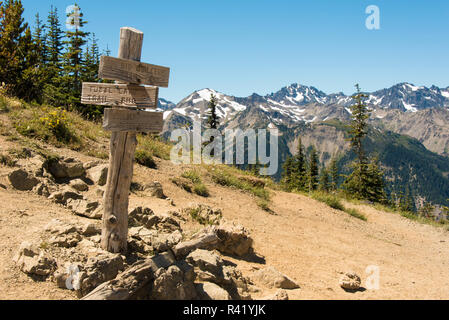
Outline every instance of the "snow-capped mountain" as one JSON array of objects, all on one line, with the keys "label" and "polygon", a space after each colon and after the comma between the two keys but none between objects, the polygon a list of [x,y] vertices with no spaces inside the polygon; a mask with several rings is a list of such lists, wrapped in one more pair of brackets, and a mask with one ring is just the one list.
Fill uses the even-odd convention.
[{"label": "snow-capped mountain", "polygon": [[[239,98],[209,89],[204,89],[194,92],[175,105],[165,100],[160,100],[160,108],[164,110],[164,120],[171,122],[166,128],[175,128],[177,123],[185,124],[192,120],[205,120],[207,116],[208,104],[212,94],[217,98],[217,112],[220,119],[220,124],[224,127],[238,124],[244,126],[254,122],[251,118],[264,119],[264,123],[268,126],[293,128],[299,125],[319,123],[333,119],[345,121],[350,119],[351,113],[349,106],[354,103],[352,97],[341,93],[327,94],[314,87],[297,84],[293,84],[265,96],[254,94],[248,97]],[[449,87],[445,88],[417,86],[409,83],[401,83],[388,88],[369,93],[366,102],[372,111],[371,120],[378,125],[383,126],[398,133],[405,133],[421,141],[426,147],[435,152],[449,155],[449,124],[441,121],[441,117],[446,118],[447,113],[449,117]],[[400,119],[407,119],[407,124],[400,123]],[[438,112],[425,112],[434,109],[441,110]],[[411,130],[416,123],[416,130]],[[427,125],[421,129],[423,123]]]}]

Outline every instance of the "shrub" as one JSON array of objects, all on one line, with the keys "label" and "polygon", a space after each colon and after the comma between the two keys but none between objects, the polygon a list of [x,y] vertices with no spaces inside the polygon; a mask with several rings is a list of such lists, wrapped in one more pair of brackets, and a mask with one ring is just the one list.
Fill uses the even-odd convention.
[{"label": "shrub", "polygon": [[255,196],[268,201],[269,199],[269,191],[261,187],[254,186],[246,181],[244,181],[233,175],[228,172],[226,173],[222,171],[219,171],[212,173],[212,180],[216,183],[220,185],[228,187],[232,187],[248,192]]},{"label": "shrub", "polygon": [[166,160],[170,160],[170,156],[171,146],[161,141],[159,137],[152,135],[145,135],[141,134],[137,136],[139,148],[139,150],[144,150],[153,156],[162,159]]},{"label": "shrub", "polygon": [[9,155],[0,154],[0,164],[6,166],[10,167],[14,167],[16,165],[16,161],[12,159]]},{"label": "shrub", "polygon": [[357,210],[352,208],[346,208],[344,211],[350,215],[358,219],[365,221],[367,221],[367,218],[361,213]]},{"label": "shrub", "polygon": [[329,207],[342,211],[345,209],[343,205],[337,197],[333,195],[325,193],[317,192],[316,192],[312,194],[312,198],[316,200],[324,203],[328,205]]},{"label": "shrub", "polygon": [[200,176],[198,172],[193,170],[192,170],[184,172],[181,176],[191,181],[195,184],[196,183],[200,183],[201,181],[201,180]]},{"label": "shrub", "polygon": [[6,113],[10,111],[7,100],[4,96],[0,96],[0,113]]},{"label": "shrub", "polygon": [[194,193],[200,196],[205,197],[209,197],[209,192],[207,188],[203,183],[199,182],[199,183],[194,184],[194,188],[193,189]]},{"label": "shrub", "polygon": [[157,165],[149,152],[145,150],[137,150],[135,154],[135,158],[136,162],[137,163],[143,166],[153,169],[157,169]]},{"label": "shrub", "polygon": [[40,120],[45,127],[50,131],[51,131],[58,141],[69,143],[72,139],[72,135],[68,126],[67,122],[67,118],[66,111],[60,108],[56,108],[58,109],[48,112],[45,117],[41,117]]}]

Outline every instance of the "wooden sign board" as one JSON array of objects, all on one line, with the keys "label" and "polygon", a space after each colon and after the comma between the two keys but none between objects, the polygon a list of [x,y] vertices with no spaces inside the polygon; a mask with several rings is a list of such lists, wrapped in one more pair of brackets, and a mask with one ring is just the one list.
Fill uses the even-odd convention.
[{"label": "wooden sign board", "polygon": [[113,80],[130,83],[156,86],[161,87],[168,87],[170,69],[165,67],[153,65],[136,61],[111,57],[107,56],[102,56],[100,60],[99,73],[99,77],[102,79]]},{"label": "wooden sign board", "polygon": [[163,130],[163,112],[156,112],[140,111],[124,109],[105,109],[103,127],[105,130],[119,132],[136,132],[159,133]]},{"label": "wooden sign board", "polygon": [[146,87],[134,85],[122,84],[108,84],[83,82],[82,91],[81,104],[90,104],[108,106],[133,107],[150,108],[157,108],[158,100],[158,93],[159,89],[156,87]]}]

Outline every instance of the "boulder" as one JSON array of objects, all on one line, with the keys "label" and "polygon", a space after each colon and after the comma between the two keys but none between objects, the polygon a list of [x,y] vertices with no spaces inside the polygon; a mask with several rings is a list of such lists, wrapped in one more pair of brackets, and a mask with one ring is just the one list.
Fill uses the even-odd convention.
[{"label": "boulder", "polygon": [[88,186],[83,180],[79,179],[75,179],[70,182],[70,186],[74,189],[81,192],[88,191],[89,187]]},{"label": "boulder", "polygon": [[105,253],[97,256],[89,258],[87,262],[83,267],[79,275],[79,286],[78,295],[83,296],[87,294],[101,284],[116,278],[119,272],[124,270],[124,262],[122,256],[119,254],[115,254]]},{"label": "boulder", "polygon": [[108,172],[108,165],[99,165],[89,169],[87,173],[89,178],[96,184],[100,186],[102,186],[106,185]]},{"label": "boulder", "polygon": [[270,288],[291,289],[296,289],[300,287],[291,279],[285,275],[281,273],[273,267],[267,267],[260,270],[255,273],[255,279],[266,287]]},{"label": "boulder", "polygon": [[220,252],[227,254],[239,256],[243,256],[248,253],[249,253],[252,248],[253,240],[249,237],[249,233],[243,226],[230,223],[225,223],[216,227],[215,231],[220,241],[217,248]]},{"label": "boulder", "polygon": [[196,290],[199,298],[202,300],[231,300],[231,298],[228,292],[222,288],[215,284],[210,282],[203,282],[205,283],[200,283],[195,285]]},{"label": "boulder", "polygon": [[48,241],[49,244],[54,246],[67,248],[71,248],[76,246],[81,240],[81,236],[80,236],[76,227],[70,224],[61,221],[57,219],[53,219],[53,220],[49,222],[45,228],[45,231],[53,235]]},{"label": "boulder", "polygon": [[32,190],[35,186],[39,184],[39,180],[31,174],[26,171],[22,169],[18,169],[13,171],[8,175],[8,177],[10,182],[13,187],[18,190],[23,191],[28,191]]},{"label": "boulder", "polygon": [[339,281],[339,285],[344,289],[350,291],[356,291],[360,289],[361,284],[361,280],[359,276],[354,272],[352,271],[348,271],[350,272],[345,272],[342,276]]},{"label": "boulder", "polygon": [[155,273],[155,277],[151,291],[150,298],[154,300],[191,300],[196,299],[197,295],[193,281],[187,276],[184,273],[178,266],[172,265],[167,269],[161,268]]},{"label": "boulder", "polygon": [[55,178],[60,179],[72,179],[81,177],[85,174],[85,170],[82,163],[77,161],[72,158],[67,158],[69,159],[64,159],[49,161],[48,165],[48,170]]},{"label": "boulder", "polygon": [[[134,227],[129,230],[129,235],[133,238],[140,240],[146,245],[150,246],[154,252],[160,253],[168,250],[172,248],[178,244],[182,240],[182,236],[181,231],[177,230],[171,233],[162,233],[155,230],[150,230],[144,227]],[[141,253],[143,248],[141,244],[137,247]],[[147,251],[147,249],[144,250]]]},{"label": "boulder", "polygon": [[64,235],[78,232],[76,227],[75,226],[57,219],[53,219],[45,226],[44,230],[54,235]]},{"label": "boulder", "polygon": [[223,261],[219,255],[213,252],[201,249],[197,249],[188,255],[186,259],[187,262],[197,268],[203,271],[207,271],[211,273],[216,276],[223,277]]},{"label": "boulder", "polygon": [[181,231],[181,227],[178,221],[169,215],[155,215],[153,211],[149,208],[137,207],[129,213],[129,226],[144,226],[148,229],[156,229],[160,231],[167,232]]},{"label": "boulder", "polygon": [[50,196],[50,193],[48,188],[46,184],[42,183],[39,183],[38,185],[33,188],[33,190],[36,194],[41,196],[48,197]]},{"label": "boulder", "polygon": [[72,190],[72,189],[65,187],[62,191],[58,191],[53,193],[49,196],[49,199],[54,201],[56,203],[67,205],[68,200],[76,200],[83,199],[83,196],[77,192]]},{"label": "boulder", "polygon": [[161,199],[165,199],[167,198],[164,193],[163,190],[162,184],[159,182],[155,181],[146,185],[145,185],[144,189],[150,191],[148,192],[152,195],[151,196]]},{"label": "boulder", "polygon": [[24,273],[31,275],[43,276],[47,276],[51,274],[55,271],[56,267],[56,262],[53,258],[43,251],[41,251],[35,246],[28,242],[23,242],[20,247],[19,251],[13,260]]},{"label": "boulder", "polygon": [[101,234],[101,228],[99,225],[92,223],[87,223],[78,229],[79,233],[83,235],[83,236],[90,237],[92,236]]},{"label": "boulder", "polygon": [[48,243],[53,246],[67,248],[71,248],[77,246],[77,245],[81,240],[81,236],[77,233],[73,233],[69,234],[55,235],[48,240]]},{"label": "boulder", "polygon": [[102,213],[97,210],[101,204],[97,201],[91,201],[78,199],[78,200],[69,199],[67,202],[67,208],[71,209],[73,213],[77,215],[87,217],[93,219],[97,219],[101,218],[102,214]]}]

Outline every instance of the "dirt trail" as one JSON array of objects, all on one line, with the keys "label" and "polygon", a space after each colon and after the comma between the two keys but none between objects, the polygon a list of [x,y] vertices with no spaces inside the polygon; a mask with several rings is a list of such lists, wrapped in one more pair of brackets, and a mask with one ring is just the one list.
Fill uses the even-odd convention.
[{"label": "dirt trail", "polygon": [[[256,263],[229,258],[247,275],[264,266],[263,259],[266,265],[273,266],[295,280],[302,288],[288,292],[291,299],[449,299],[449,278],[447,274],[449,263],[449,232],[444,229],[420,224],[391,213],[377,211],[372,207],[346,204],[350,207],[355,207],[367,216],[369,222],[364,222],[304,196],[272,191],[272,208],[277,215],[271,215],[257,207],[254,197],[236,190],[218,186],[207,180],[205,182],[211,193],[210,198],[202,198],[188,193],[173,185],[169,179],[181,174],[187,167],[183,166],[173,166],[170,162],[157,160],[159,169],[153,170],[136,166],[134,180],[143,183],[157,180],[163,184],[166,195],[175,201],[176,207],[171,206],[168,201],[132,194],[130,201],[130,208],[140,205],[148,206],[158,214],[186,207],[193,202],[202,203],[223,209],[224,218],[238,222],[247,227],[255,241],[255,251],[262,259]],[[66,209],[32,193],[20,192],[10,189],[6,190],[0,189],[0,242],[0,299],[72,299],[76,296],[69,291],[59,289],[51,282],[35,282],[17,269],[11,260],[22,240],[38,241],[40,232],[49,221],[55,218],[81,222],[89,220],[74,216]],[[368,276],[365,272],[366,266],[375,265],[380,268],[380,289],[347,293],[337,286],[341,271],[354,270],[361,276],[363,286]],[[0,183],[7,184],[5,176],[9,169],[0,167]],[[85,161],[90,160],[73,152],[59,150],[67,156],[74,156]],[[256,299],[271,292],[266,291],[255,295]],[[198,231],[193,228],[187,232]]]}]

